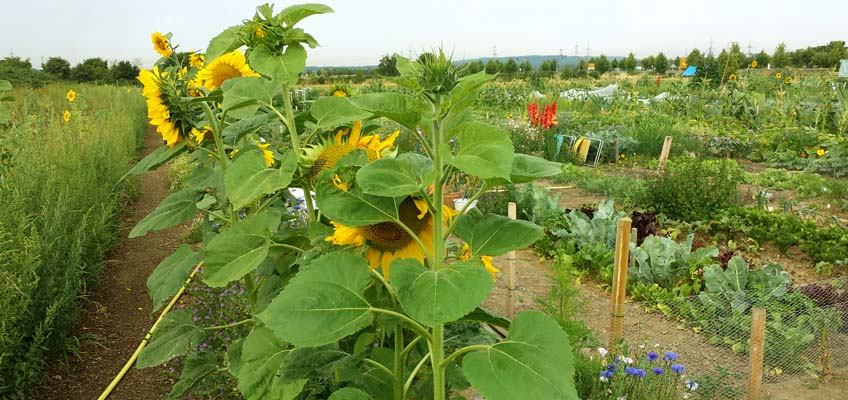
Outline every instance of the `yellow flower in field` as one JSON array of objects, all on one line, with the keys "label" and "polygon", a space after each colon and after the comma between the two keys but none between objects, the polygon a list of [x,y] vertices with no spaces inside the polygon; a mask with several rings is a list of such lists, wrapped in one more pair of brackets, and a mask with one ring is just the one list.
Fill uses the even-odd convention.
[{"label": "yellow flower in field", "polygon": [[182,139],[179,128],[170,118],[171,117],[169,109],[167,105],[163,100],[163,95],[160,85],[161,78],[165,76],[164,73],[159,73],[158,66],[151,70],[141,70],[137,79],[143,84],[142,94],[147,98],[148,117],[151,125],[157,126],[157,131],[161,134],[163,139],[170,148]]},{"label": "yellow flower in field", "polygon": [[198,68],[203,66],[205,57],[203,54],[199,54],[192,52],[189,57],[189,65],[192,67],[198,67]]},{"label": "yellow flower in field", "polygon": [[[497,275],[500,271],[500,270],[492,265],[492,256],[480,256],[481,260],[484,264],[485,269],[492,275],[493,281],[496,281]],[[470,259],[470,246],[464,243],[460,251],[459,259],[464,260]]]},{"label": "yellow flower in field", "polygon": [[819,148],[816,153],[817,155],[817,156],[821,157],[827,154],[827,150],[823,148]]},{"label": "yellow flower in field", "polygon": [[197,144],[199,144],[203,142],[208,134],[211,133],[211,128],[209,125],[205,125],[201,130],[195,129],[197,128],[192,128],[191,135],[194,139]]},{"label": "yellow flower in field", "polygon": [[401,134],[399,130],[395,131],[385,139],[381,139],[378,134],[361,136],[362,121],[356,121],[352,129],[347,128],[339,129],[332,139],[325,140],[320,143],[306,146],[302,149],[301,163],[302,167],[310,170],[309,177],[314,180],[324,168],[333,168],[340,159],[358,148],[366,150],[369,162],[381,158],[394,156],[397,152],[393,149],[396,138]]},{"label": "yellow flower in field", "polygon": [[337,90],[332,93],[333,98],[334,97],[346,97],[348,96],[347,93],[341,90]]},{"label": "yellow flower in field", "polygon": [[201,82],[208,90],[213,90],[220,87],[225,80],[236,77],[251,77],[260,76],[256,72],[252,70],[246,61],[244,54],[237,50],[232,52],[224,54],[206,65],[198,72],[196,79]]},{"label": "yellow flower in field", "polygon": [[167,38],[160,32],[154,32],[151,36],[151,40],[154,46],[154,50],[162,56],[166,57],[171,55],[173,51]]},{"label": "yellow flower in field", "polygon": [[66,110],[63,113],[63,119],[65,123],[69,122],[71,118],[71,114],[70,111]]},{"label": "yellow flower in field", "polygon": [[263,151],[263,155],[266,167],[270,167],[274,164],[275,160],[275,157],[273,152],[267,149],[271,146],[268,142],[263,144],[258,144],[258,147]]},{"label": "yellow flower in field", "polygon": [[[413,258],[423,263],[425,254],[433,254],[433,234],[434,226],[433,215],[430,211],[425,200],[415,198],[410,196],[403,200],[399,206],[398,212],[400,221],[405,225],[419,238],[426,249],[422,249],[416,240],[396,223],[386,222],[358,227],[350,227],[333,222],[335,229],[334,234],[325,239],[336,245],[351,245],[359,247],[366,246],[365,257],[371,269],[380,268],[384,278],[389,279],[390,266],[391,262],[397,259]],[[447,224],[457,212],[443,205],[443,219],[440,223]]]},{"label": "yellow flower in field", "polygon": [[756,68],[758,65],[757,60],[753,60],[751,63],[751,68]]},{"label": "yellow flower in field", "polygon": [[161,135],[163,139],[169,147],[172,147],[182,139],[179,129],[174,123],[169,120],[164,121],[164,122],[157,126],[157,130]]},{"label": "yellow flower in field", "polygon": [[73,90],[69,90],[66,95],[67,100],[70,102],[74,102],[76,98],[76,92]]},{"label": "yellow flower in field", "polygon": [[733,81],[737,80],[737,76],[734,74],[730,74],[728,78],[729,80]]},{"label": "yellow flower in field", "polygon": [[784,83],[788,85],[788,84],[792,84],[793,81],[792,78],[793,77],[787,76],[784,81]]},{"label": "yellow flower in field", "polygon": [[331,96],[336,97],[349,97],[352,95],[352,91],[350,87],[346,85],[337,83],[333,85],[329,88],[328,92]]},{"label": "yellow flower in field", "polygon": [[782,78],[782,74],[779,72],[775,74],[775,78],[777,79],[781,79]]}]

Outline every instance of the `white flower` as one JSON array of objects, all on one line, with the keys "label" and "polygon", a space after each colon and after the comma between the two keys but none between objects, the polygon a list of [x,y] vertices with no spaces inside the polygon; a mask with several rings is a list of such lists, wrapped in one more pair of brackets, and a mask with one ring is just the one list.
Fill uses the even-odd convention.
[{"label": "white flower", "polygon": [[637,347],[640,349],[645,349],[645,345],[643,344],[641,344]]},{"label": "white flower", "polygon": [[625,400],[627,399],[626,396],[621,396],[620,398],[619,396],[617,400]]},{"label": "white flower", "polygon": [[605,357],[608,353],[608,352],[605,348],[601,347],[600,346],[597,350],[601,357]]},{"label": "white flower", "polygon": [[686,383],[685,383],[688,390],[692,391],[696,391],[698,387],[698,384],[695,382],[691,380],[686,380]]},{"label": "white flower", "polygon": [[604,376],[600,376],[599,380],[602,382],[604,382],[609,381],[607,380],[609,379]]},{"label": "white flower", "polygon": [[633,364],[634,360],[632,358],[628,357],[622,357],[622,361],[626,364]]},{"label": "white flower", "polygon": [[655,343],[655,348],[660,348],[661,347],[659,343],[657,343],[656,345]]}]

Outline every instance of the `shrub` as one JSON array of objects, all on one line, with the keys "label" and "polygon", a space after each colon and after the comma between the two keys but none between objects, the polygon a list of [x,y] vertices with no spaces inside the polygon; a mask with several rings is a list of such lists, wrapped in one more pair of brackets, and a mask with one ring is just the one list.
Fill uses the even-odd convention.
[{"label": "shrub", "polygon": [[742,170],[733,160],[702,160],[691,158],[682,158],[669,163],[661,175],[647,180],[648,189],[645,193],[645,206],[654,211],[662,213],[671,218],[692,221],[708,219],[718,211],[739,204],[739,191],[738,186],[742,178]]}]

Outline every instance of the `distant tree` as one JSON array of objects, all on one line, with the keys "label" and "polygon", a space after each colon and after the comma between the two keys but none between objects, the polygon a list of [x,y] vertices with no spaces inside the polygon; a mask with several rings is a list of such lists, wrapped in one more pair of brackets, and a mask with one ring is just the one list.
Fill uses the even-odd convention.
[{"label": "distant tree", "polygon": [[754,59],[757,63],[758,64],[757,68],[764,68],[769,65],[770,59],[770,58],[768,54],[763,50],[760,51],[762,52],[757,53],[754,57]]},{"label": "distant tree", "polygon": [[578,71],[583,71],[587,69],[587,62],[582,59],[581,59],[578,61],[577,68]]},{"label": "distant tree", "polygon": [[519,66],[515,59],[513,58],[509,58],[506,63],[505,63],[503,68],[503,72],[507,74],[516,74],[519,70]]},{"label": "distant tree", "polygon": [[520,69],[523,74],[528,74],[533,72],[533,67],[529,60],[526,60],[520,64]]},{"label": "distant tree", "polygon": [[610,62],[610,66],[611,70],[615,70],[619,68],[619,63],[618,59],[614,59]]},{"label": "distant tree", "polygon": [[139,68],[135,66],[128,61],[120,61],[113,64],[110,69],[110,72],[112,79],[118,82],[134,82],[139,74]]},{"label": "distant tree", "polygon": [[542,62],[540,66],[540,71],[549,73],[551,74],[556,72],[558,67],[558,63],[557,60],[551,59],[552,60],[547,60]]},{"label": "distant tree", "polygon": [[480,72],[481,71],[485,70],[485,65],[481,62],[483,61],[476,60],[478,61],[473,61],[468,63],[466,69],[467,73],[471,74]]},{"label": "distant tree", "polygon": [[428,62],[428,60],[431,61],[435,59],[435,54],[431,52],[425,52],[421,54],[420,54],[416,60],[418,62],[423,64]]},{"label": "distant tree", "polygon": [[58,79],[66,80],[70,78],[71,68],[70,63],[66,60],[60,57],[49,57],[42,65],[42,70]]},{"label": "distant tree", "polygon": [[636,69],[637,65],[637,61],[633,53],[629,53],[628,57],[623,60],[621,64],[623,69],[628,72],[634,72]]},{"label": "distant tree", "polygon": [[650,56],[644,58],[640,60],[640,65],[642,66],[643,70],[649,70],[654,69],[655,63],[655,58],[654,56]]},{"label": "distant tree", "polygon": [[662,51],[656,57],[654,63],[654,70],[660,74],[664,74],[668,70],[669,66],[669,61],[666,55]]},{"label": "distant tree", "polygon": [[563,79],[568,79],[573,77],[576,76],[577,72],[574,68],[566,66],[563,66],[560,71],[560,72],[559,76]]},{"label": "distant tree", "polygon": [[717,60],[718,65],[721,69],[721,79],[725,80],[732,74],[736,74],[741,64],[745,63],[745,58],[738,43],[733,41],[730,48],[722,50]]},{"label": "distant tree", "polygon": [[828,49],[827,63],[826,67],[831,68],[838,65],[841,59],[845,59],[848,58],[848,48],[846,48],[846,41],[833,41],[828,44],[829,50]]},{"label": "distant tree", "polygon": [[73,80],[80,82],[107,81],[110,80],[110,74],[107,61],[100,58],[88,58],[71,69],[71,76]]},{"label": "distant tree", "polygon": [[499,60],[495,59],[489,59],[487,63],[486,64],[485,69],[486,73],[490,74],[494,74],[499,73],[502,69],[502,64]]},{"label": "distant tree", "polygon": [[785,43],[780,42],[776,48],[771,58],[771,62],[773,67],[778,68],[782,68],[787,66],[790,61],[789,57],[786,52],[786,47]]},{"label": "distant tree", "polygon": [[717,59],[710,52],[703,60],[701,65],[699,65],[696,74],[695,79],[700,82],[704,82],[709,86],[715,87],[719,85],[721,81],[721,67],[719,64]]},{"label": "distant tree", "polygon": [[703,65],[704,58],[701,52],[695,47],[686,57],[688,66],[694,66],[699,67]]},{"label": "distant tree", "polygon": [[376,71],[379,75],[386,76],[399,76],[400,74],[397,68],[396,63],[396,58],[392,55],[384,55],[380,60],[376,69]]},{"label": "distant tree", "polygon": [[597,71],[601,74],[608,72],[610,69],[610,63],[606,56],[603,54],[601,54],[596,61],[596,71]]}]

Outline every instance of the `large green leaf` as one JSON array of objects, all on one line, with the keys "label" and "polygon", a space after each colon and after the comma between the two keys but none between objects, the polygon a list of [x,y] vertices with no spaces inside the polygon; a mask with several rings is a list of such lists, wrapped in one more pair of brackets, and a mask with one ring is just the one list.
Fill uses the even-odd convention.
[{"label": "large green leaf", "polygon": [[332,8],[322,4],[313,4],[300,4],[287,7],[280,12],[277,16],[279,18],[289,27],[293,26],[303,19],[312,15],[330,13],[334,12]]},{"label": "large green leaf", "polygon": [[329,400],[373,400],[373,398],[361,389],[348,387],[337,390],[329,398]]},{"label": "large green leaf", "polygon": [[153,302],[153,309],[157,310],[176,293],[181,288],[193,267],[197,265],[200,261],[200,253],[192,251],[191,247],[183,243],[177,250],[161,262],[156,268],[147,280],[147,284],[149,293]]},{"label": "large green leaf", "polygon": [[210,63],[223,54],[230,52],[238,48],[242,45],[239,36],[239,32],[244,27],[240,25],[227,28],[213,39],[212,39],[207,47],[205,55],[207,63]]},{"label": "large green leaf", "polygon": [[369,117],[373,114],[358,107],[351,102],[349,98],[343,97],[325,96],[317,99],[311,106],[309,111],[316,120],[314,129],[329,130],[356,120],[364,119]]},{"label": "large green leaf", "polygon": [[218,369],[217,358],[214,352],[208,351],[206,352],[195,352],[188,356],[181,372],[179,380],[173,385],[168,395],[169,398],[177,398],[184,395],[190,390],[202,379],[206,376],[214,372]]},{"label": "large green leaf", "polygon": [[407,196],[418,191],[421,187],[422,183],[421,178],[416,172],[413,165],[408,159],[390,158],[382,158],[369,163],[362,167],[356,174],[356,181],[364,193],[380,196],[391,197]]},{"label": "large green leaf", "polygon": [[390,79],[395,83],[414,92],[417,92],[421,90],[419,80],[421,73],[421,65],[402,56],[397,54],[393,56],[396,62],[396,67],[400,75]]},{"label": "large green leaf", "polygon": [[473,256],[497,256],[505,254],[510,251],[525,248],[540,239],[544,233],[542,228],[528,221],[520,220],[514,220],[495,214],[488,214],[484,216],[475,210],[460,216],[454,233],[469,245]]},{"label": "large green leaf", "polygon": [[244,219],[237,222],[228,229],[215,237],[207,244],[203,251],[204,269],[203,282],[213,287],[221,287],[233,281],[240,279],[260,265],[268,255],[270,246],[269,216],[265,213],[251,215]]},{"label": "large green leaf", "polygon": [[494,126],[481,122],[466,122],[457,127],[459,143],[459,149],[455,157],[449,161],[452,165],[465,172],[484,179],[498,178],[509,179],[514,158],[513,147],[507,132]]},{"label": "large green leaf", "polygon": [[408,315],[428,326],[433,326],[447,322],[457,320],[473,311],[486,297],[493,287],[492,277],[479,259],[457,262],[436,272],[424,267],[417,259],[398,259],[391,264],[391,285],[395,288],[399,302]]},{"label": "large green leaf", "polygon": [[342,251],[329,254],[314,260],[307,269],[300,271],[262,313],[256,316],[280,338],[299,347],[312,347],[332,343],[358,331],[371,323],[373,316],[370,312],[371,307],[362,294],[371,282],[368,264],[362,257],[346,251]]},{"label": "large green leaf", "polygon": [[222,131],[222,135],[226,143],[234,143],[243,135],[260,129],[267,125],[271,121],[275,121],[276,119],[273,113],[260,113],[246,118],[240,119],[226,126]]},{"label": "large green leaf", "polygon": [[169,228],[175,226],[184,221],[191,219],[195,214],[197,210],[195,205],[199,197],[199,193],[193,189],[184,189],[167,196],[154,211],[141,220],[130,232],[129,239],[146,235],[149,231]]},{"label": "large green leaf", "polygon": [[479,72],[462,77],[451,91],[449,97],[452,106],[451,108],[453,113],[458,113],[472,105],[476,99],[479,91],[486,83],[492,80],[496,76],[487,74],[484,70]]},{"label": "large green leaf", "polygon": [[263,151],[255,146],[250,146],[241,151],[225,174],[225,185],[228,197],[235,209],[243,208],[257,200],[262,196],[285,188],[291,183],[293,174],[297,166],[297,156],[291,149],[284,154],[279,168],[267,168],[264,160]]},{"label": "large green leaf", "polygon": [[332,181],[332,174],[324,173],[318,177],[316,199],[322,214],[335,221],[350,226],[361,226],[391,221],[398,219],[398,206],[403,198],[380,197],[362,193],[361,189],[356,186],[346,191],[335,186]]},{"label": "large green leaf", "polygon": [[461,321],[469,321],[485,323],[495,326],[503,328],[508,330],[510,326],[511,321],[492,312],[482,307],[477,307],[474,311],[462,317]]},{"label": "large green leaf", "polygon": [[131,169],[128,174],[139,175],[150,170],[155,169],[164,164],[164,163],[177,156],[187,149],[186,145],[187,141],[183,140],[171,147],[165,145],[161,146],[146,156]]},{"label": "large green leaf", "polygon": [[277,339],[269,329],[262,327],[258,327],[246,337],[242,345],[241,356],[242,365],[238,375],[238,388],[247,400],[273,399],[278,400],[291,400],[300,394],[307,380],[302,379],[287,383],[279,375],[280,368],[285,359],[292,349]]},{"label": "large green leaf", "polygon": [[371,93],[353,97],[350,100],[359,107],[376,115],[391,119],[412,130],[416,129],[425,108],[419,99],[409,95],[397,93]]},{"label": "large green leaf", "polygon": [[339,361],[349,356],[349,354],[339,349],[338,343],[333,343],[325,346],[296,348],[286,358],[281,367],[280,374],[287,383],[297,379],[306,379],[315,374],[323,371],[330,375],[330,369],[334,367]]},{"label": "large green leaf", "polygon": [[515,153],[509,181],[499,178],[491,180],[489,184],[498,185],[504,185],[510,183],[516,184],[530,182],[537,179],[552,176],[556,176],[562,174],[562,164],[546,160],[545,159],[524,154]]},{"label": "large green leaf", "polygon": [[487,351],[474,352],[466,355],[462,362],[463,372],[473,387],[489,400],[540,399],[560,399],[577,400],[578,398],[573,382],[574,369],[572,349],[568,342],[568,338],[557,323],[549,317],[539,312],[529,311],[517,316],[513,322],[508,336],[504,341],[491,346]]},{"label": "large green leaf", "polygon": [[281,55],[272,53],[267,47],[261,46],[254,48],[249,55],[249,64],[258,72],[269,77],[279,84],[288,85],[296,83],[299,76],[305,68],[306,62],[306,51],[300,44],[294,44],[286,47],[285,53]]},{"label": "large green leaf", "polygon": [[176,356],[184,354],[199,344],[203,337],[202,332],[194,325],[192,312],[186,309],[172,310],[165,316],[160,323],[151,340],[139,355],[136,364],[136,368],[145,368],[160,365]]},{"label": "large green leaf", "polygon": [[271,104],[275,92],[277,87],[274,83],[266,79],[259,77],[237,77],[225,80],[222,85],[223,97],[222,107],[231,117],[238,118],[246,118],[254,115],[261,104]]}]

